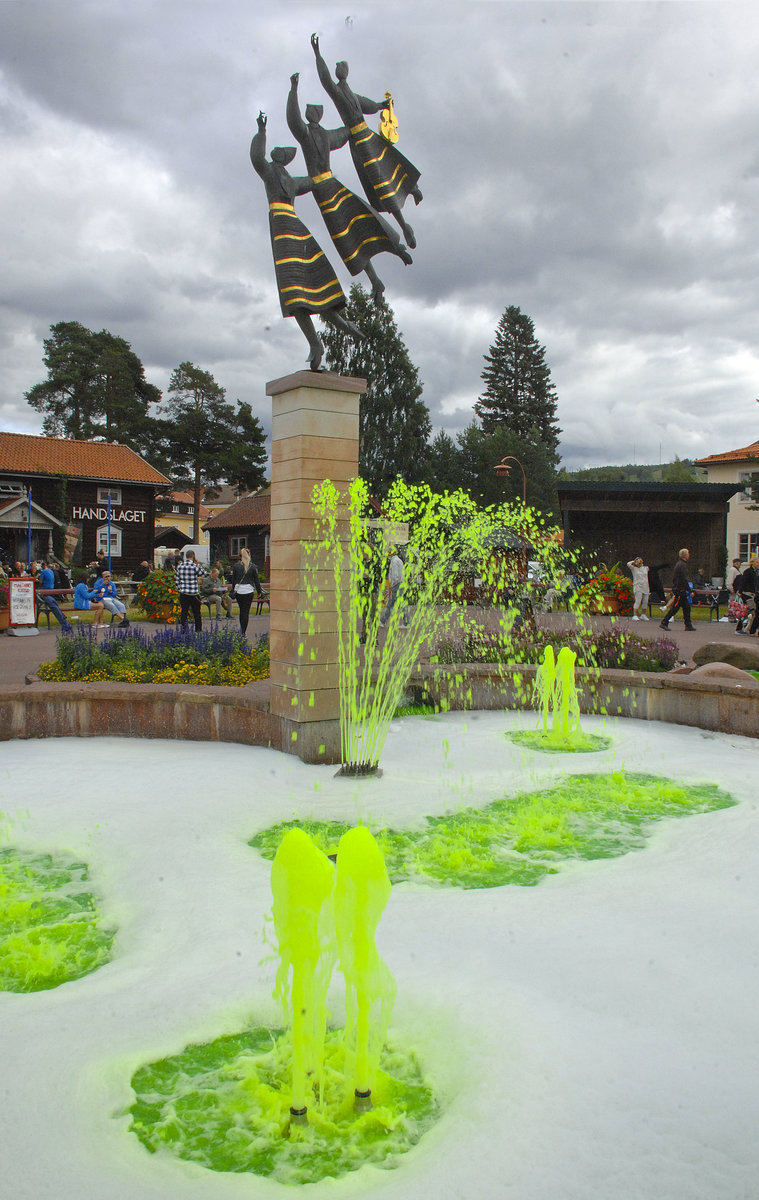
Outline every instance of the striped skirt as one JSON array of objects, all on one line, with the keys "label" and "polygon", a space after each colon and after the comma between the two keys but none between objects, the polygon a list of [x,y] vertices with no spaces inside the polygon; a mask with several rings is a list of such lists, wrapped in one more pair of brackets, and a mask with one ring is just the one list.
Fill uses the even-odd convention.
[{"label": "striped skirt", "polygon": [[397,253],[398,239],[379,217],[360,199],[332,176],[331,171],[313,177],[313,193],[321,211],[329,234],[347,269],[355,276],[364,270],[372,256],[384,252]]},{"label": "striped skirt", "polygon": [[283,317],[291,316],[297,311],[319,313],[346,306],[346,298],[330,264],[317,242],[297,216],[293,204],[272,201],[269,206],[269,221],[276,276]]},{"label": "striped skirt", "polygon": [[380,211],[390,211],[394,208],[401,209],[409,193],[416,187],[421,173],[389,142],[373,131],[363,121],[350,128],[350,148],[356,170],[370,203]]}]

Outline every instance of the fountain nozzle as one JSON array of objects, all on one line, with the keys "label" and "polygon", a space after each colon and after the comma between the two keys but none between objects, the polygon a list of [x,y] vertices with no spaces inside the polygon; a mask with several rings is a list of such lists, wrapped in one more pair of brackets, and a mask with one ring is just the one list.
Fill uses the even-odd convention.
[{"label": "fountain nozzle", "polygon": [[297,1108],[290,1106],[290,1124],[293,1125],[303,1126],[308,1125],[307,1110],[307,1106]]},{"label": "fountain nozzle", "polygon": [[373,1108],[371,1097],[371,1088],[363,1091],[356,1088],[354,1091],[354,1110],[358,1113],[369,1112]]}]

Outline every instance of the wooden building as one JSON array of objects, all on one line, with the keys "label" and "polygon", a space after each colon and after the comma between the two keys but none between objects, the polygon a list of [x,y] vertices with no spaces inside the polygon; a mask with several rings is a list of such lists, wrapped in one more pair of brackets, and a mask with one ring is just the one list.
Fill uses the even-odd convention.
[{"label": "wooden building", "polygon": [[639,554],[647,564],[674,563],[681,548],[688,547],[693,570],[703,566],[709,576],[721,575],[726,541],[727,504],[731,496],[740,488],[741,484],[560,482],[557,489],[562,518],[565,546],[569,548],[583,547],[596,552],[606,561],[625,564]]},{"label": "wooden building", "polygon": [[271,501],[270,487],[266,487],[258,492],[241,498],[209,520],[204,527],[209,533],[211,541],[210,553],[212,561],[235,558],[243,548],[247,548],[256,567],[264,572],[265,578],[269,578]]},{"label": "wooden building", "polygon": [[0,432],[0,546],[10,560],[27,561],[31,525],[31,558],[41,559],[54,550],[61,559],[75,565],[86,565],[95,559],[98,549],[110,550],[113,572],[119,575],[132,570],[143,560],[153,561],[156,492],[171,486],[169,480],[128,447],[111,443],[82,441]]}]

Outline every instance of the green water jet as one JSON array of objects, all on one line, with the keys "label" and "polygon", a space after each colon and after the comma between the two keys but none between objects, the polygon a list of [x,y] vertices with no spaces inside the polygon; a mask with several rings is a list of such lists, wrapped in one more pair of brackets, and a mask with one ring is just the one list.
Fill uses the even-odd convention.
[{"label": "green water jet", "polygon": [[[186,1048],[182,1053],[142,1067],[131,1077],[136,1099],[130,1110],[133,1132],[151,1152],[163,1148],[215,1171],[252,1172],[289,1184],[313,1182],[354,1171],[366,1163],[394,1167],[438,1117],[439,1107],[414,1055],[388,1043],[387,1029],[395,994],[395,981],[376,950],[375,931],[390,894],[388,874],[376,841],[365,827],[345,829],[336,845],[336,866],[303,830],[294,826],[281,838],[272,865],[273,921],[280,957],[274,992],[285,1014],[285,1029],[258,1028]],[[343,1030],[328,1029],[327,993],[336,961],[344,977],[346,1018]]]},{"label": "green water jet", "polygon": [[[464,491],[437,495],[424,485],[408,485],[397,479],[382,505],[383,521],[374,520],[365,483],[358,478],[349,485],[347,498],[327,479],[314,489],[312,500],[316,532],[314,540],[306,544],[305,583],[310,610],[305,614],[311,633],[319,631],[325,577],[341,601],[337,607],[338,658],[342,775],[369,775],[376,771],[390,724],[403,696],[409,676],[441,632],[452,634],[470,624],[465,601],[470,579],[479,579],[479,593],[497,617],[502,639],[508,641],[517,611],[507,600],[518,586],[519,558],[496,552],[505,530],[517,531],[547,555],[559,553],[532,510],[501,505],[481,510]],[[403,587],[380,636],[383,603],[379,595],[393,549],[400,541],[406,545]]]},{"label": "green water jet", "polygon": [[585,733],[581,730],[579,699],[575,676],[576,653],[568,647],[562,647],[556,659],[552,645],[547,645],[544,650],[543,659],[536,673],[533,691],[533,702],[539,714],[538,730],[516,730],[506,733],[510,740],[533,749],[548,752],[594,752],[608,748],[611,744],[610,737]]}]

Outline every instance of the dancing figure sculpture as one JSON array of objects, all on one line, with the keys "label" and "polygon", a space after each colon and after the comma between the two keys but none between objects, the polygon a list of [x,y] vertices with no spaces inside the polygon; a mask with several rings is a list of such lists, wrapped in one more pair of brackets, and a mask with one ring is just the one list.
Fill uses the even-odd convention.
[{"label": "dancing figure sculpture", "polygon": [[364,338],[360,330],[339,312],[346,304],[346,297],[329,262],[316,241],[295,213],[294,198],[314,189],[310,177],[292,177],[286,169],[296,154],[295,147],[273,147],[269,161],[266,157],[266,116],[260,111],[257,120],[258,129],[251,142],[250,155],[252,165],[263,181],[269,205],[270,234],[282,315],[294,317],[309,343],[309,366],[314,372],[320,367],[324,349],[313,322],[312,314],[317,314],[353,337]]},{"label": "dancing figure sculpture", "polygon": [[311,38],[319,79],[332,100],[349,132],[349,145],[356,170],[370,204],[377,210],[390,213],[400,226],[409,247],[414,248],[416,243],[412,228],[405,221],[401,211],[407,197],[411,195],[417,204],[423,199],[418,186],[420,173],[397,149],[395,145],[368,128],[363,115],[380,112],[387,107],[387,99],[375,102],[354,92],[347,83],[348,65],[345,61],[337,62],[335,70],[337,83],[332,79],[325,61],[320,53],[318,36],[314,34]]},{"label": "dancing figure sculpture", "polygon": [[346,144],[350,133],[346,126],[330,130],[322,128],[323,105],[307,104],[305,111],[306,121],[302,119],[298,99],[299,74],[295,72],[292,77],[286,112],[288,126],[301,147],[312,184],[312,190],[331,238],[349,272],[354,276],[364,271],[371,281],[373,300],[379,302],[385,289],[371,261],[372,257],[383,252],[389,252],[399,257],[408,265],[413,261],[396,233],[383,218],[333,176],[330,167],[330,153]]}]

